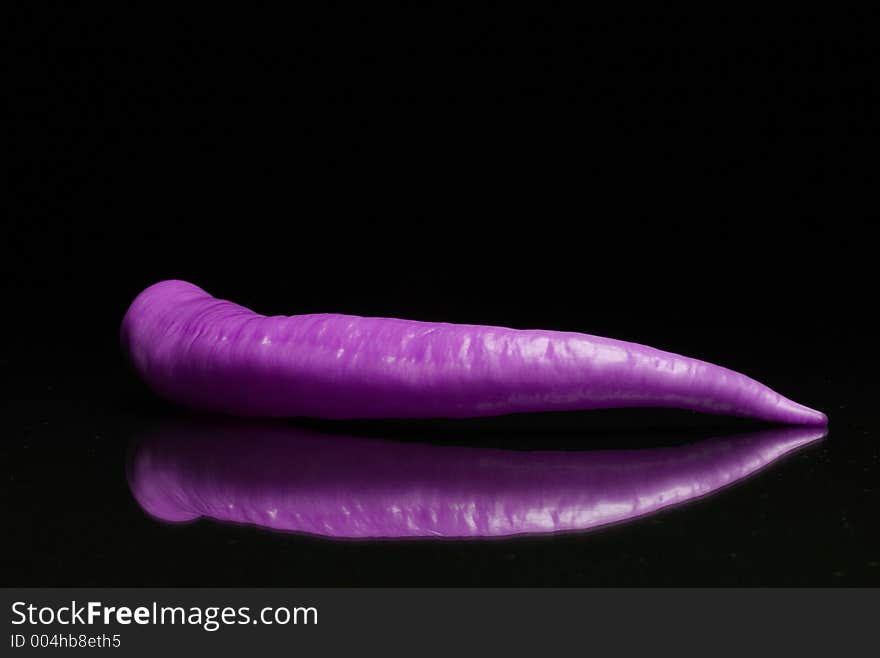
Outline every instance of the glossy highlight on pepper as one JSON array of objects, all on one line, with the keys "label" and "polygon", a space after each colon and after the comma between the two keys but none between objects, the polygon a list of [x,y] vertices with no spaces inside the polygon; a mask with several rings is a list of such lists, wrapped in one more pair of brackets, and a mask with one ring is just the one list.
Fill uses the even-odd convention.
[{"label": "glossy highlight on pepper", "polygon": [[167,399],[193,408],[247,417],[390,418],[456,418],[503,415],[512,413],[630,407],[670,407],[708,413],[748,417],[774,423],[825,425],[825,414],[794,402],[746,375],[702,361],[638,344],[579,333],[415,321],[334,314],[265,317],[232,302],[217,299],[191,283],[171,279],[150,286],[134,299],[122,322],[121,342],[138,373],[154,391]]},{"label": "glossy highlight on pepper", "polygon": [[825,436],[824,428],[800,427],[777,428],[734,437],[711,439],[681,446],[633,450],[563,451],[522,451],[446,446],[329,435],[273,421],[234,421],[222,422],[181,422],[163,427],[137,441],[128,461],[128,481],[134,498],[149,515],[167,522],[189,522],[201,517],[277,530],[340,538],[483,538],[582,530],[638,518],[709,494],[740,481],[790,453]]}]

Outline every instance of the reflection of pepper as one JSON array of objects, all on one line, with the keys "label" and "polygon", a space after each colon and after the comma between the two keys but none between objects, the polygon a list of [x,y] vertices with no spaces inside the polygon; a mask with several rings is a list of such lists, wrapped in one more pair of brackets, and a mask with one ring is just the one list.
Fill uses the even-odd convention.
[{"label": "reflection of pepper", "polygon": [[786,454],[824,436],[824,428],[782,428],[677,447],[619,451],[547,451],[533,452],[429,445],[327,435],[273,422],[233,421],[226,423],[181,423],[156,432],[137,443],[128,465],[129,485],[138,503],[152,516],[169,521],[187,521],[205,517],[275,529],[344,538],[397,537],[485,537],[585,529],[642,516],[705,495],[740,480]]},{"label": "reflection of pepper", "polygon": [[324,314],[266,318],[230,302],[216,299],[194,285],[180,281],[163,281],[148,288],[134,300],[122,323],[122,341],[140,375],[161,395],[190,406],[242,416],[306,416],[330,418],[455,417],[490,416],[518,412],[645,406],[673,407],[711,413],[738,415],[779,423],[826,424],[826,415],[791,401],[745,375],[698,360],[627,342],[581,334]]}]

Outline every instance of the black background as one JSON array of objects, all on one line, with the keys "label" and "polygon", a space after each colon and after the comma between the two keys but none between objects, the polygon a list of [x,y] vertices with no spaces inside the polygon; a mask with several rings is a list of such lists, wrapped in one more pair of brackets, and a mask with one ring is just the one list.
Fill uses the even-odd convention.
[{"label": "black background", "polygon": [[[9,219],[2,242],[4,414],[2,582],[23,585],[136,585],[879,584],[876,512],[879,457],[873,412],[876,275],[871,223],[877,216],[877,57],[872,23],[862,16],[727,17],[515,15],[499,9],[486,17],[463,12],[301,15],[33,15],[16,17],[6,92],[10,100]],[[749,482],[713,498],[634,523],[585,534],[485,542],[333,542],[203,522],[165,527],[143,515],[126,489],[123,465],[130,440],[156,419],[171,414],[128,373],[118,347],[118,325],[129,302],[142,288],[164,278],[181,278],[266,314],[328,312],[580,331],[644,343],[739,369],[831,417],[829,438]],[[429,424],[388,423],[378,429],[435,441],[515,447],[599,448],[619,444],[649,446],[710,436],[743,423],[669,412],[594,412]]]}]

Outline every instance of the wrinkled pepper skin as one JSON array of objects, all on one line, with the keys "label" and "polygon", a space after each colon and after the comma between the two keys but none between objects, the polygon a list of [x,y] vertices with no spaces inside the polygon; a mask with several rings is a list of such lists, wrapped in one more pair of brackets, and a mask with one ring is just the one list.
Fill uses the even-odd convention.
[{"label": "wrinkled pepper skin", "polygon": [[824,427],[785,427],[673,447],[636,450],[592,451],[520,451],[435,445],[327,435],[271,421],[229,421],[225,422],[179,423],[157,429],[137,441],[128,461],[128,482],[134,498],[149,515],[168,522],[185,522],[203,518],[336,538],[487,538],[513,535],[583,530],[644,516],[709,494],[741,480],[797,449],[825,436]]},{"label": "wrinkled pepper skin", "polygon": [[706,362],[632,343],[578,333],[425,322],[332,314],[266,317],[231,302],[217,299],[195,285],[171,279],[151,286],[136,297],[125,315],[121,330],[122,344],[139,374],[161,397],[195,408],[246,417],[393,418],[481,417],[515,413],[625,407],[673,407],[700,412],[748,417],[774,423],[825,425],[827,416],[786,398],[745,375]]}]

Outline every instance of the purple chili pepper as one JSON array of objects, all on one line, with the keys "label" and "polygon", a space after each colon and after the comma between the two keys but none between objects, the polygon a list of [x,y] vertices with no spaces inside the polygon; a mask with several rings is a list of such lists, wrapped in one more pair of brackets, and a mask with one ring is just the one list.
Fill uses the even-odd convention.
[{"label": "purple chili pepper", "polygon": [[643,516],[700,497],[737,482],[791,452],[825,436],[825,428],[805,427],[779,428],[681,446],[639,450],[591,451],[518,451],[431,445],[326,435],[278,423],[232,421],[228,423],[181,423],[158,431],[138,441],[128,464],[128,482],[135,498],[148,515],[170,522],[192,521],[200,517],[338,538],[489,537],[586,529]]},{"label": "purple chili pepper", "polygon": [[192,407],[235,415],[257,417],[385,418],[472,417],[527,412],[645,406],[672,407],[708,413],[738,415],[778,423],[825,425],[825,414],[792,401],[743,374],[699,360],[628,342],[578,333],[427,322],[330,314],[266,317],[231,302],[216,299],[191,283],[170,279],[147,288],[133,302],[122,321],[122,342],[140,376],[161,396]]}]

